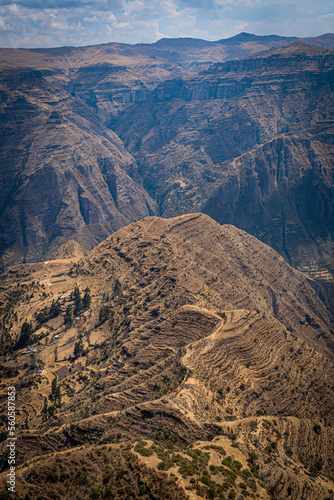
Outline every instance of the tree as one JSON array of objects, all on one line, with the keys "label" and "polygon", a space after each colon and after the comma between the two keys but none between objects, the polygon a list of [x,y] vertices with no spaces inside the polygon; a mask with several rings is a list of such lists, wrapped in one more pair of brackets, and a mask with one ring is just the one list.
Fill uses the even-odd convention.
[{"label": "tree", "polygon": [[72,306],[68,306],[68,307],[65,314],[64,318],[64,322],[65,326],[69,327],[72,324],[73,320],[72,310]]},{"label": "tree", "polygon": [[37,364],[36,359],[34,355],[35,354],[31,354],[30,356],[31,360],[30,365],[30,371],[33,371],[37,369]]},{"label": "tree", "polygon": [[81,298],[82,297],[78,297],[75,301],[74,308],[74,314],[77,315],[82,311],[83,307],[83,302]]},{"label": "tree", "polygon": [[99,324],[101,324],[105,322],[108,318],[110,313],[110,307],[107,305],[102,305],[99,312]]},{"label": "tree", "polygon": [[50,314],[50,319],[56,317],[60,314],[61,308],[61,306],[58,300],[56,302],[53,300],[51,305],[50,307],[49,316]]},{"label": "tree", "polygon": [[47,419],[48,415],[48,401],[46,397],[44,397],[44,405],[42,411],[42,416],[44,422]]},{"label": "tree", "polygon": [[54,401],[58,401],[58,404],[62,403],[61,402],[60,386],[57,383],[57,377],[53,377],[55,378],[52,381],[51,388],[51,392],[50,399]]},{"label": "tree", "polygon": [[74,295],[74,314],[77,315],[83,308],[83,302],[82,300],[80,291],[78,286],[76,286],[72,295]]},{"label": "tree", "polygon": [[118,278],[116,278],[114,284],[113,290],[115,295],[119,295],[121,291],[121,284]]},{"label": "tree", "polygon": [[85,293],[83,299],[83,307],[85,308],[89,308],[91,303],[91,296],[89,292],[90,292],[90,289],[88,287],[85,289]]},{"label": "tree", "polygon": [[75,343],[73,354],[75,358],[79,357],[83,352],[83,343],[81,338],[80,340]]},{"label": "tree", "polygon": [[58,300],[56,302],[53,300],[51,305],[49,309],[47,307],[43,308],[40,312],[36,313],[35,314],[36,319],[39,324],[42,324],[53,318],[58,316],[59,315],[61,310],[61,306]]},{"label": "tree", "polygon": [[20,348],[29,345],[31,338],[32,333],[33,331],[32,324],[27,322],[28,321],[24,321],[24,323],[22,324],[19,338],[17,342],[17,347]]},{"label": "tree", "polygon": [[52,391],[52,395],[54,395],[56,391],[57,387],[57,377],[54,377],[54,379],[52,381],[51,387]]}]

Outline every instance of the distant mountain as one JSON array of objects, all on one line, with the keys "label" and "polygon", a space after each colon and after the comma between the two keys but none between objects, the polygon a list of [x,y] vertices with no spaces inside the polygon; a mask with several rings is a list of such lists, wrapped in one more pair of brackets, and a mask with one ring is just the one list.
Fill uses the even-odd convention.
[{"label": "distant mountain", "polygon": [[220,43],[227,44],[235,45],[236,43],[253,42],[268,42],[271,44],[286,42],[288,44],[292,43],[293,41],[298,39],[298,37],[289,37],[274,35],[267,35],[261,36],[246,32],[242,32],[230,38],[218,40]]},{"label": "distant mountain", "polygon": [[332,33],[328,33],[317,37],[311,38],[313,37],[307,38],[302,38],[301,40],[305,42],[316,46],[321,48],[328,49],[334,49],[334,34]]}]

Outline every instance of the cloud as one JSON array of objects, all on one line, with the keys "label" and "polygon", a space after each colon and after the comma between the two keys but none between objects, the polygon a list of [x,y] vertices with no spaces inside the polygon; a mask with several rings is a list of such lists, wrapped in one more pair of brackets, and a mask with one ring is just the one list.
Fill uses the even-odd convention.
[{"label": "cloud", "polygon": [[48,9],[62,9],[85,8],[95,8],[99,10],[119,9],[123,8],[123,0],[32,0],[14,0],[16,1],[8,0],[0,0],[0,6],[10,5],[15,4],[24,7],[28,9],[39,9],[43,10]]},{"label": "cloud", "polygon": [[230,37],[241,31],[247,31],[261,35],[274,33],[284,35],[313,36],[334,30],[334,10],[332,0],[280,0],[92,0],[0,0],[0,46],[27,47],[98,44],[112,41],[130,43],[153,42],[162,37],[178,37],[185,36],[215,40]]},{"label": "cloud", "polygon": [[217,4],[215,0],[177,0],[177,3],[180,8],[190,8],[201,9],[205,9],[209,10],[217,8]]},{"label": "cloud", "polygon": [[0,5],[2,6],[15,4],[16,5],[28,8],[29,9],[54,9],[67,8],[80,7],[80,4],[85,5],[86,4],[85,0],[81,1],[77,0],[78,1],[72,0],[37,0],[33,1],[27,0],[16,0],[15,2],[8,0],[0,0]]}]

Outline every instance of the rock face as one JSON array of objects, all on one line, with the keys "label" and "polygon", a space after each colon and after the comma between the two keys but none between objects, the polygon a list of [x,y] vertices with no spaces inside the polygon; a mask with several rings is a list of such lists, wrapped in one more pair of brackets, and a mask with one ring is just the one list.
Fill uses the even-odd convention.
[{"label": "rock face", "polygon": [[[70,258],[46,262],[16,265],[1,276],[0,299],[3,314],[1,333],[1,375],[7,386],[17,386],[16,414],[18,461],[27,465],[17,469],[16,482],[20,498],[44,495],[49,498],[61,493],[65,499],[92,497],[96,484],[102,498],[129,498],[136,492],[166,484],[165,470],[174,473],[171,489],[150,498],[187,498],[188,493],[196,494],[196,498],[223,498],[256,493],[260,499],[326,500],[333,492],[334,345],[328,312],[304,277],[290,267],[278,253],[252,236],[230,225],[221,226],[206,215],[198,213],[167,219],[149,217],[120,229],[81,259],[76,247]],[[31,323],[34,330],[31,349],[39,344],[40,352],[29,366],[29,356],[14,349],[13,342],[22,332],[22,325]],[[58,297],[72,309],[81,307],[78,318],[61,309],[58,315],[42,324],[39,313],[50,309]],[[6,455],[7,440],[0,444],[0,459]],[[84,307],[81,300],[88,290],[91,298]],[[0,402],[2,414],[7,403],[5,399]],[[0,476],[0,485],[7,474],[5,469]]]},{"label": "rock face", "polygon": [[223,223],[232,223],[258,237],[271,245],[295,265],[312,260],[321,260],[331,267],[333,263],[323,256],[331,252],[334,214],[333,183],[333,73],[334,53],[298,41],[286,48],[272,50],[254,58],[217,64],[196,78],[184,80],[172,80],[158,86],[144,102],[130,108],[111,122],[111,126],[123,140],[127,148],[137,159],[145,187],[158,202],[160,214],[170,216],[178,213],[201,210]]},{"label": "rock face", "polygon": [[57,247],[72,238],[88,249],[94,246],[116,230],[128,223],[156,212],[156,204],[143,189],[134,158],[125,150],[121,141],[113,132],[107,130],[84,103],[71,97],[61,86],[49,81],[39,71],[17,70],[2,73],[2,104],[0,196],[1,201],[0,214],[2,265],[48,258]]}]

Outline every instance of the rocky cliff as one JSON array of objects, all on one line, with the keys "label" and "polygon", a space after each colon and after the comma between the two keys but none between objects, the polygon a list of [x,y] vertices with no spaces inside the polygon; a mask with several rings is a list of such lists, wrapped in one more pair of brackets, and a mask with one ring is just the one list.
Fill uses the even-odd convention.
[{"label": "rocky cliff", "polygon": [[269,243],[294,265],[326,275],[330,286],[332,268],[333,172],[332,168],[333,102],[333,35],[326,35],[305,41],[272,36],[262,37],[243,33],[231,39],[209,42],[193,39],[161,40],[151,45],[108,44],[93,47],[1,51],[1,121],[1,208],[0,212],[2,267],[10,263],[47,258],[64,242],[73,238],[87,248],[91,248],[113,231],[136,219],[153,214],[168,216],[202,210],[221,222],[232,223]]},{"label": "rocky cliff", "polygon": [[331,253],[331,242],[333,214],[333,68],[334,56],[332,51],[328,51],[297,41],[287,48],[272,50],[254,58],[217,64],[196,78],[170,81],[158,86],[144,102],[133,106],[109,124],[124,141],[126,147],[137,159],[145,187],[158,202],[160,214],[170,216],[174,214],[201,209],[220,222],[233,223],[270,244],[295,265],[318,259],[331,268],[332,262],[325,256]]},{"label": "rocky cliff", "polygon": [[121,141],[113,132],[107,130],[83,101],[73,98],[61,86],[45,77],[41,72],[28,70],[9,70],[1,73],[1,125],[0,217],[2,266],[17,262],[33,261],[50,256],[57,247],[72,238],[87,248],[91,248],[104,239],[111,233],[128,223],[156,212],[156,205],[143,188],[134,158],[125,150]]}]

